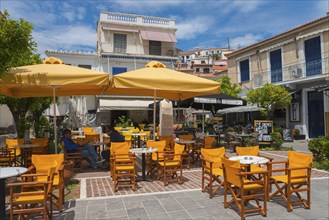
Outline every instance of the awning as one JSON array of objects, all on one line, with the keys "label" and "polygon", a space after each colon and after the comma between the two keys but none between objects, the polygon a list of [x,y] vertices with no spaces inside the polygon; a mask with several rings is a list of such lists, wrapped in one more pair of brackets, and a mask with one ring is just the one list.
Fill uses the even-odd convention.
[{"label": "awning", "polygon": [[103,30],[110,30],[115,31],[130,32],[138,32],[138,30],[129,28],[119,27],[102,27]]},{"label": "awning", "polygon": [[258,111],[261,109],[258,106],[254,105],[246,105],[248,106],[243,106],[228,108],[220,110],[219,110],[215,113],[220,115],[223,114],[232,113],[247,112]]},{"label": "awning", "polygon": [[176,37],[173,33],[160,32],[152,31],[143,31],[142,29],[141,34],[142,39],[147,40],[155,41],[170,42],[177,42]]},{"label": "awning", "polygon": [[99,111],[119,110],[150,110],[148,106],[149,106],[149,104],[153,103],[153,101],[147,100],[126,100],[118,99],[112,100],[104,99],[100,99],[99,102]]}]

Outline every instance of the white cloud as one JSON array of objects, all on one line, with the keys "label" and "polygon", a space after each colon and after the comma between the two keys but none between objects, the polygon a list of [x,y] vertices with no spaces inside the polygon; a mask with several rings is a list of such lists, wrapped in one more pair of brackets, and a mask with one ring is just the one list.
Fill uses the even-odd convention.
[{"label": "white cloud", "polygon": [[263,38],[263,36],[251,34],[245,34],[245,35],[237,37],[230,39],[230,44],[231,48],[232,48],[236,49],[245,47],[258,42],[262,40]]},{"label": "white cloud", "polygon": [[38,43],[38,52],[43,56],[45,50],[60,50],[58,49],[67,50],[83,50],[85,51],[89,49],[95,52],[96,40],[96,32],[94,28],[86,26],[68,25],[57,25],[59,26],[54,26],[50,29],[37,31],[33,32],[33,36],[34,40]]},{"label": "white cloud", "polygon": [[183,40],[187,40],[196,38],[199,34],[203,34],[207,32],[211,27],[213,24],[213,20],[211,17],[205,16],[199,16],[201,17],[196,17],[182,21],[183,22],[176,23],[177,32],[176,33],[178,39]]}]

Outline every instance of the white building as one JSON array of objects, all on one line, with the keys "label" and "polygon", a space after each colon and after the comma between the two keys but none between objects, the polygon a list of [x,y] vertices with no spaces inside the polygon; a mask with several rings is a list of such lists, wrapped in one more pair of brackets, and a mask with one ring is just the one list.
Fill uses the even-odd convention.
[{"label": "white building", "polygon": [[[171,19],[139,15],[108,12],[101,12],[99,21],[97,25],[97,48],[95,53],[74,52],[62,51],[45,51],[48,57],[52,56],[60,58],[67,64],[107,72],[111,76],[135,69],[143,68],[150,61],[159,61],[165,64],[169,68],[174,69],[174,64],[178,61],[176,50],[175,21]],[[148,104],[152,102],[153,98],[147,97],[100,96],[95,97],[91,96],[88,99],[88,103],[94,103],[94,105],[89,104],[90,114],[97,114],[97,121],[96,125],[105,124],[110,124],[112,120],[122,115],[125,115],[136,120],[137,123],[151,118],[152,111],[148,111]],[[131,102],[137,99],[141,101]]]}]

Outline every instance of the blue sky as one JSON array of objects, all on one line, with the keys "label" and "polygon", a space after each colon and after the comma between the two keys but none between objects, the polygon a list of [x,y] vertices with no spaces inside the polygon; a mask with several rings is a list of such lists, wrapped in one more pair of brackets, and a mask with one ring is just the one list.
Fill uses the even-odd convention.
[{"label": "blue sky", "polygon": [[230,45],[234,49],[255,43],[326,15],[329,10],[329,0],[167,0],[163,1],[157,0],[42,0],[0,0],[0,11],[7,9],[12,19],[22,18],[34,24],[33,38],[38,44],[38,52],[44,57],[43,50],[95,51],[96,43],[96,24],[99,18],[99,11],[118,12],[169,18],[175,19],[177,31],[176,35],[178,40],[177,47],[185,51],[197,48],[222,47],[227,47],[227,39],[230,39]]}]

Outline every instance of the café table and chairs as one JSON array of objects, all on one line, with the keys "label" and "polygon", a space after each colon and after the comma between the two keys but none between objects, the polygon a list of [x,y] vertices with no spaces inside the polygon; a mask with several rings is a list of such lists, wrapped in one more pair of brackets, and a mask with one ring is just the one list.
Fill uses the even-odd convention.
[{"label": "caf\u00e9 table and chairs", "polygon": [[4,219],[6,215],[5,202],[5,182],[7,178],[14,177],[18,176],[27,172],[27,168],[23,167],[6,167],[4,168],[0,168],[0,219]]},{"label": "caf\u00e9 table and chairs", "polygon": [[142,155],[142,181],[153,181],[151,180],[146,179],[146,154],[148,154],[153,153],[158,151],[158,149],[156,148],[151,147],[147,148],[133,148],[128,151],[130,152],[137,155]]},{"label": "caf\u00e9 table and chairs", "polygon": [[29,166],[31,161],[30,160],[32,154],[33,148],[40,148],[40,146],[41,145],[37,144],[23,143],[25,144],[20,144],[15,147],[20,150],[21,154],[21,165],[25,167],[27,167]]}]

